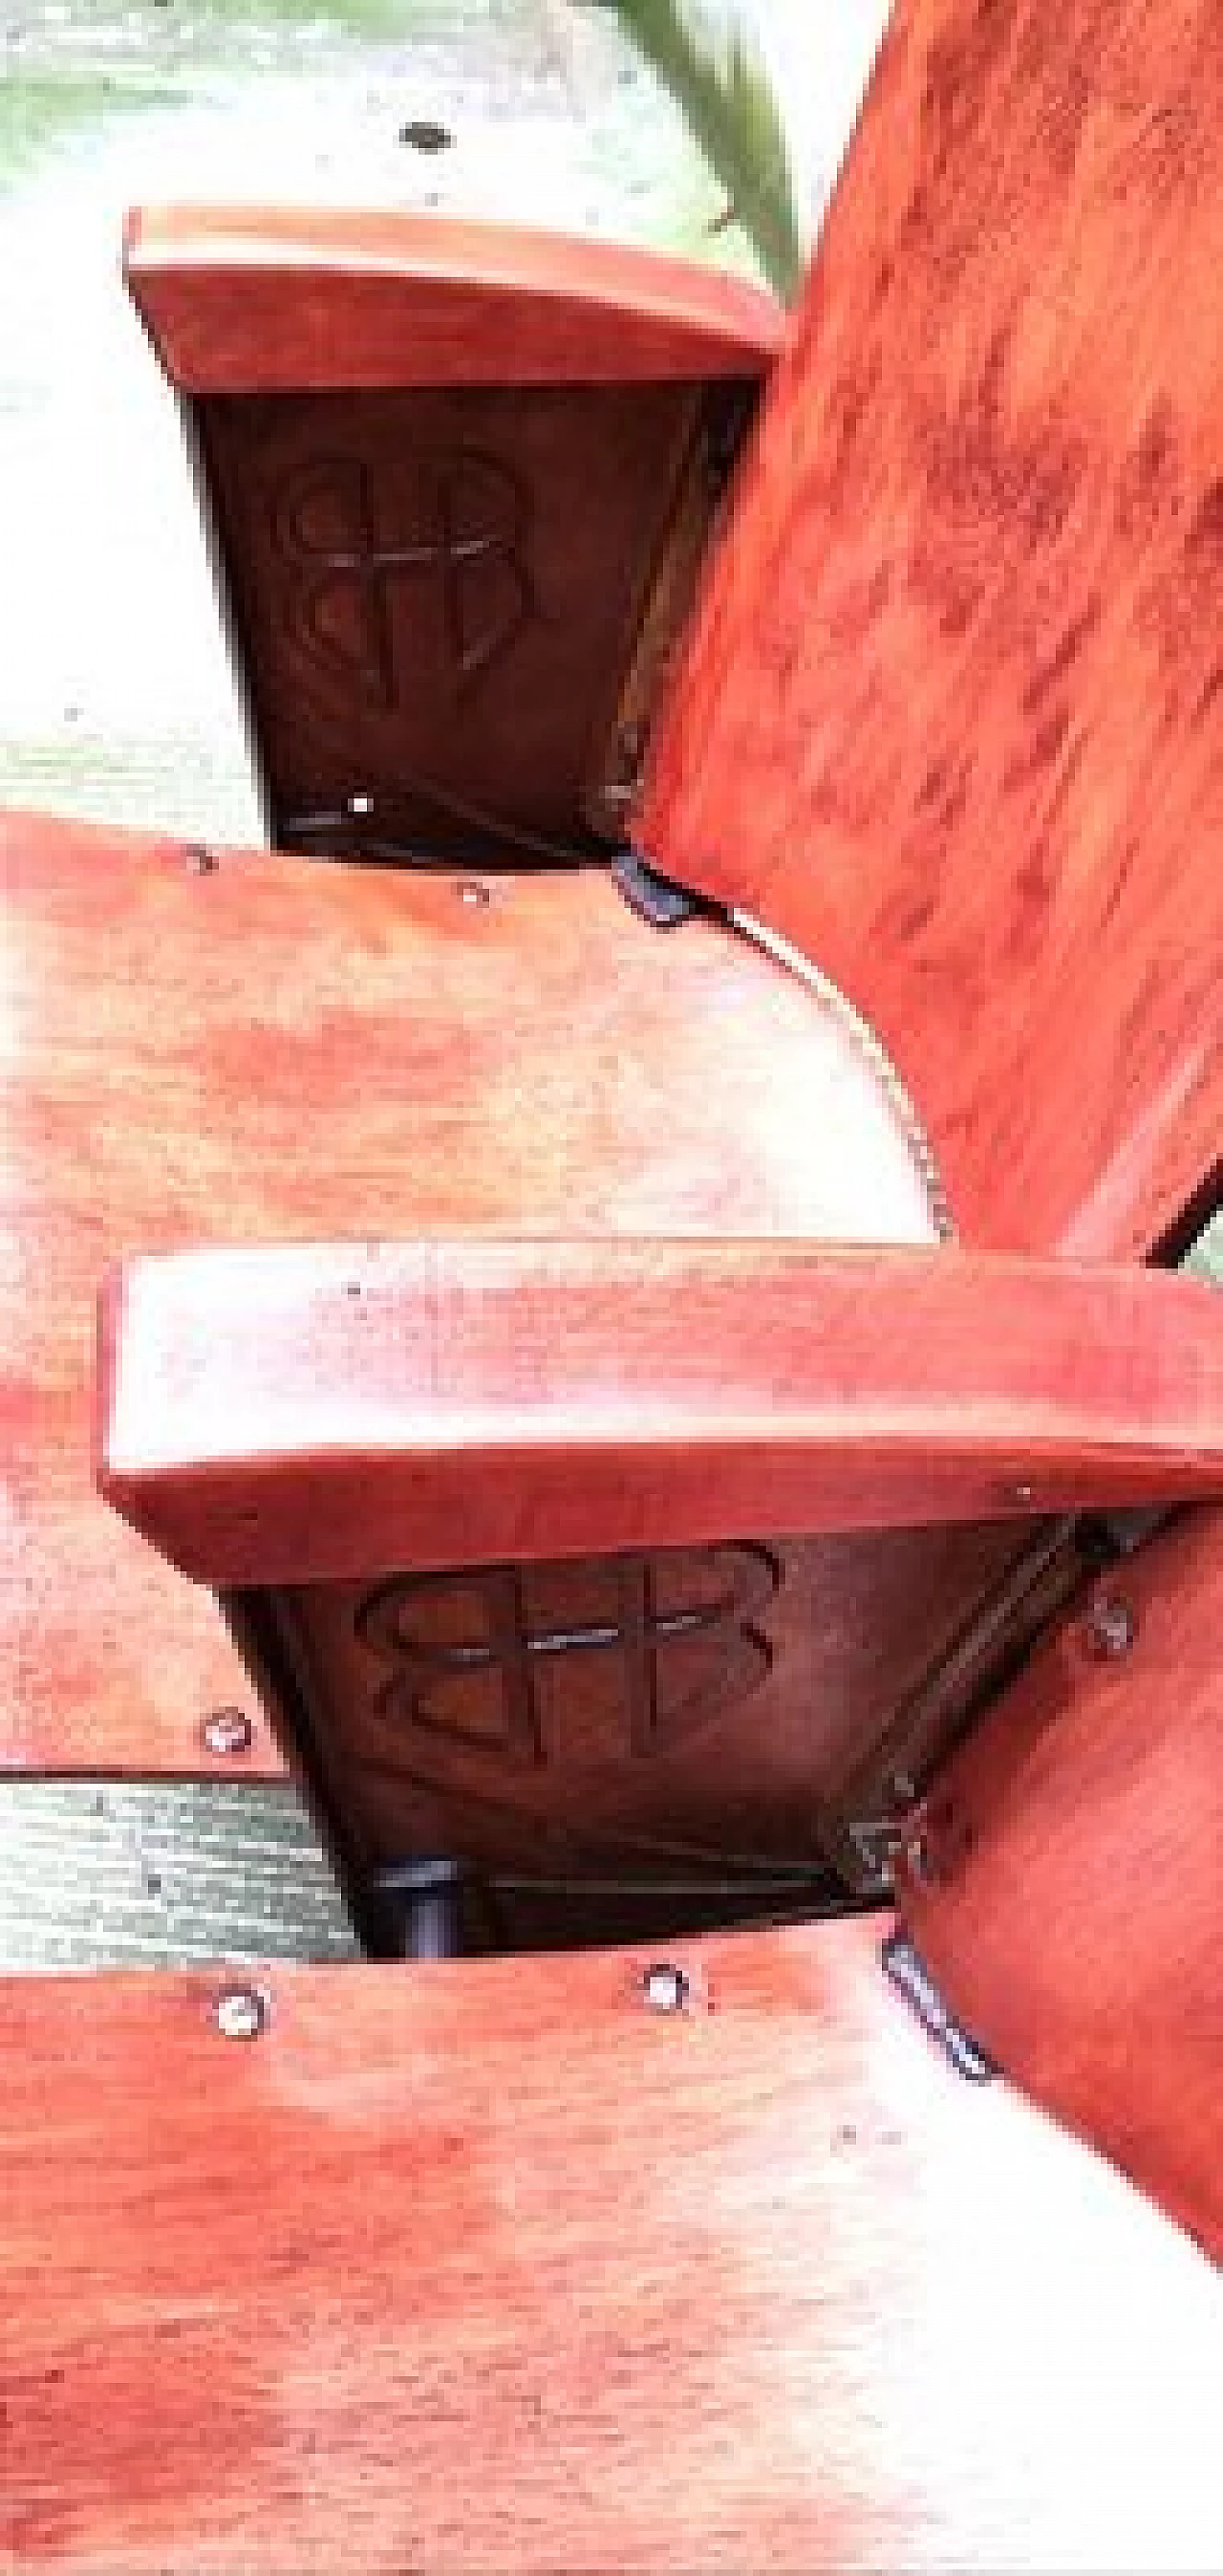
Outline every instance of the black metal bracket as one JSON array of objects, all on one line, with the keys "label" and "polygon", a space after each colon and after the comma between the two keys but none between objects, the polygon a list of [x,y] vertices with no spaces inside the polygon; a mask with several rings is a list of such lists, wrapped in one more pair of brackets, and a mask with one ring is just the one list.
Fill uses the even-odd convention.
[{"label": "black metal bracket", "polygon": [[615,881],[622,896],[633,912],[655,929],[668,930],[678,927],[701,909],[699,899],[683,887],[667,878],[632,851],[626,851],[616,862]]},{"label": "black metal bracket", "polygon": [[943,1999],[911,1940],[903,1933],[895,1933],[884,1941],[880,1955],[885,1974],[932,2038],[937,2042],[954,2070],[968,2081],[979,2083],[991,2081],[998,2071],[992,2059],[949,2013]]}]

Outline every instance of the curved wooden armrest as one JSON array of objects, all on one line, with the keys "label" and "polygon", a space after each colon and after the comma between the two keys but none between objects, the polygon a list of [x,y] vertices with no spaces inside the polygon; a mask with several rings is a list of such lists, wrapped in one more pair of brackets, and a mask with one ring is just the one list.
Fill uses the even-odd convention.
[{"label": "curved wooden armrest", "polygon": [[503,385],[760,377],[778,356],[785,332],[785,310],[768,291],[705,265],[646,250],[495,223],[412,213],[185,205],[132,210],[125,226],[124,269],[130,291],[171,382],[193,394],[458,383]]},{"label": "curved wooden armrest", "polygon": [[1204,1283],[1147,1270],[934,1251],[846,1251],[777,1242],[494,1242],[478,1239],[399,1246],[220,1252],[136,1261],[113,1276],[102,1296],[96,1474],[105,1496],[185,1572],[219,1586],[247,1586],[703,1543],[730,1536],[877,1528],[1206,1497],[1223,1493],[1223,1301]]}]

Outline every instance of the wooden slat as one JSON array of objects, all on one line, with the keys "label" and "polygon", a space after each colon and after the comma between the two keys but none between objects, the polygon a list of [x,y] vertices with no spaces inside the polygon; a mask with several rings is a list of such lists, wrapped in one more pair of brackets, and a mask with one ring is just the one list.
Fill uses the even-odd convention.
[{"label": "wooden slat", "polygon": [[111,1502],[183,1570],[218,1587],[275,1585],[764,1537],[1223,1496],[1223,1302],[1206,1282],[1130,1267],[1007,1260],[948,1251],[857,1253],[756,1241],[681,1243],[422,1243],[187,1255],[126,1265],[102,1303],[98,1481]]},{"label": "wooden slat", "polygon": [[1219,608],[1223,584],[1223,62],[1216,0],[1040,0],[982,10],[977,0],[901,0],[882,50],[794,331],[698,615],[666,727],[657,730],[639,840],[660,867],[769,923],[841,983],[887,1043],[921,1108],[965,1239],[1002,1248],[1147,1251],[1218,1167],[1223,1111],[1223,704]]},{"label": "wooden slat", "polygon": [[[90,1457],[95,1301],[106,1264],[142,1249],[473,1230],[845,1233],[919,1239],[930,1232],[923,1191],[866,1075],[803,986],[713,926],[696,922],[664,941],[634,921],[601,874],[473,881],[220,853],[214,866],[179,843],[0,816],[5,996],[0,1072],[0,1464],[5,1508],[0,1557],[0,1764],[41,1769],[187,1772],[216,1766],[199,1733],[210,1709],[238,1702],[257,1720],[249,1767],[266,1772],[276,1759],[212,1603],[189,1590],[97,1502]],[[923,1655],[932,1591],[943,1628],[954,1614],[955,1578],[945,1561],[934,1585],[915,1582],[913,1611],[897,1600],[885,1627],[907,1675]],[[793,1112],[806,1101],[820,1141]]]},{"label": "wooden slat", "polygon": [[785,315],[773,296],[725,273],[657,253],[503,225],[400,213],[180,206],[135,211],[128,219],[123,260],[129,286],[171,381],[193,394],[422,385],[612,382],[761,374],[781,347]]},{"label": "wooden slat", "polygon": [[1223,2180],[1219,2152],[1223,2102],[1223,1951],[1219,1894],[1223,1836],[1223,1513],[1191,1515],[1102,1584],[1094,1610],[1117,1622],[1122,1651],[1106,1653],[1089,1615],[1044,1648],[938,1783],[923,1843],[933,1885],[901,1866],[901,1903],[944,1989],[1018,2084],[1112,2157],[1223,2260]]},{"label": "wooden slat", "polygon": [[1113,2175],[1006,2092],[960,2084],[884,1985],[875,1960],[880,1927],[861,1924],[685,1946],[698,2009],[675,2019],[645,2009],[629,1954],[445,1968],[275,1972],[266,2035],[245,2046],[215,2034],[208,1980],[141,1976],[0,1985],[0,2196],[5,2214],[1,2555],[13,2570],[194,2571],[506,2567],[1216,2567],[1218,2286],[1195,2252]]}]

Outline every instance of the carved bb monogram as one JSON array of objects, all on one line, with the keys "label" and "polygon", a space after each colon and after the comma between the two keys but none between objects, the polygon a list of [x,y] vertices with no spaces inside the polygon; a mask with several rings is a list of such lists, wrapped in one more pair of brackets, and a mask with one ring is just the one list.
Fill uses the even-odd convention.
[{"label": "carved bb monogram", "polygon": [[431,584],[435,605],[434,641],[440,678],[457,697],[465,694],[504,655],[536,608],[525,551],[530,512],[527,492],[506,465],[473,449],[446,455],[402,455],[392,476],[374,472],[357,457],[320,457],[292,473],[277,491],[272,508],[272,541],[288,575],[284,613],[292,643],[320,676],[359,690],[371,704],[389,712],[399,704],[401,684],[394,623],[395,596],[403,584]]},{"label": "carved bb monogram", "polygon": [[[523,1571],[397,1578],[380,1586],[361,1603],[356,1615],[356,1635],[385,1668],[373,1702],[377,1720],[415,1742],[481,1756],[496,1770],[567,1763],[564,1717],[548,1742],[540,1686],[541,1668],[555,1658],[618,1657],[621,1747],[635,1757],[667,1751],[729,1704],[758,1687],[772,1667],[772,1646],[756,1622],[782,1580],[779,1563],[765,1548],[730,1544],[707,1550],[678,1552],[669,1559],[622,1557],[594,1569],[607,1585],[609,1616],[572,1624],[532,1623]],[[464,1698],[474,1681],[480,1700],[493,1699],[483,1724],[464,1715]],[[602,1757],[621,1748],[603,1741]],[[473,1633],[450,1634],[457,1623]]]}]

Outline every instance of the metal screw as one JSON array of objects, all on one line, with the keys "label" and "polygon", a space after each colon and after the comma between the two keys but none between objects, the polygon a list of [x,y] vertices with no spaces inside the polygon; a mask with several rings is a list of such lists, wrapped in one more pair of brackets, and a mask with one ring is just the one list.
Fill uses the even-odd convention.
[{"label": "metal screw", "polygon": [[1033,1498],[1033,1487],[1027,1483],[1019,1483],[1014,1490],[1014,1500],[1017,1505],[1024,1507],[1031,1505]]},{"label": "metal screw", "polygon": [[466,906],[474,908],[486,908],[490,901],[489,889],[486,885],[475,879],[460,880],[457,889],[460,902]]},{"label": "metal screw", "polygon": [[1135,1635],[1134,1619],[1127,1603],[1117,1594],[1102,1594],[1092,1603],[1088,1620],[1088,1640],[1094,1652],[1108,1658],[1119,1657],[1129,1650]]},{"label": "metal screw", "polygon": [[202,877],[217,871],[220,864],[215,854],[203,844],[189,844],[185,853],[187,869],[191,874]]},{"label": "metal screw", "polygon": [[688,2004],[690,1992],[689,1979],[682,1969],[672,1963],[653,1963],[645,1970],[642,1980],[643,1997],[648,2007],[655,2012],[670,2014],[682,2012]]},{"label": "metal screw", "polygon": [[227,2040],[249,2042],[259,2037],[266,2027],[270,2009],[267,1997],[253,1986],[236,1986],[225,1990],[217,1997],[213,2009],[213,2018],[217,2033]]},{"label": "metal screw", "polygon": [[253,1725],[247,1713],[238,1707],[226,1707],[214,1710],[204,1722],[203,1733],[206,1749],[216,1757],[235,1757],[249,1751],[253,1738]]}]

